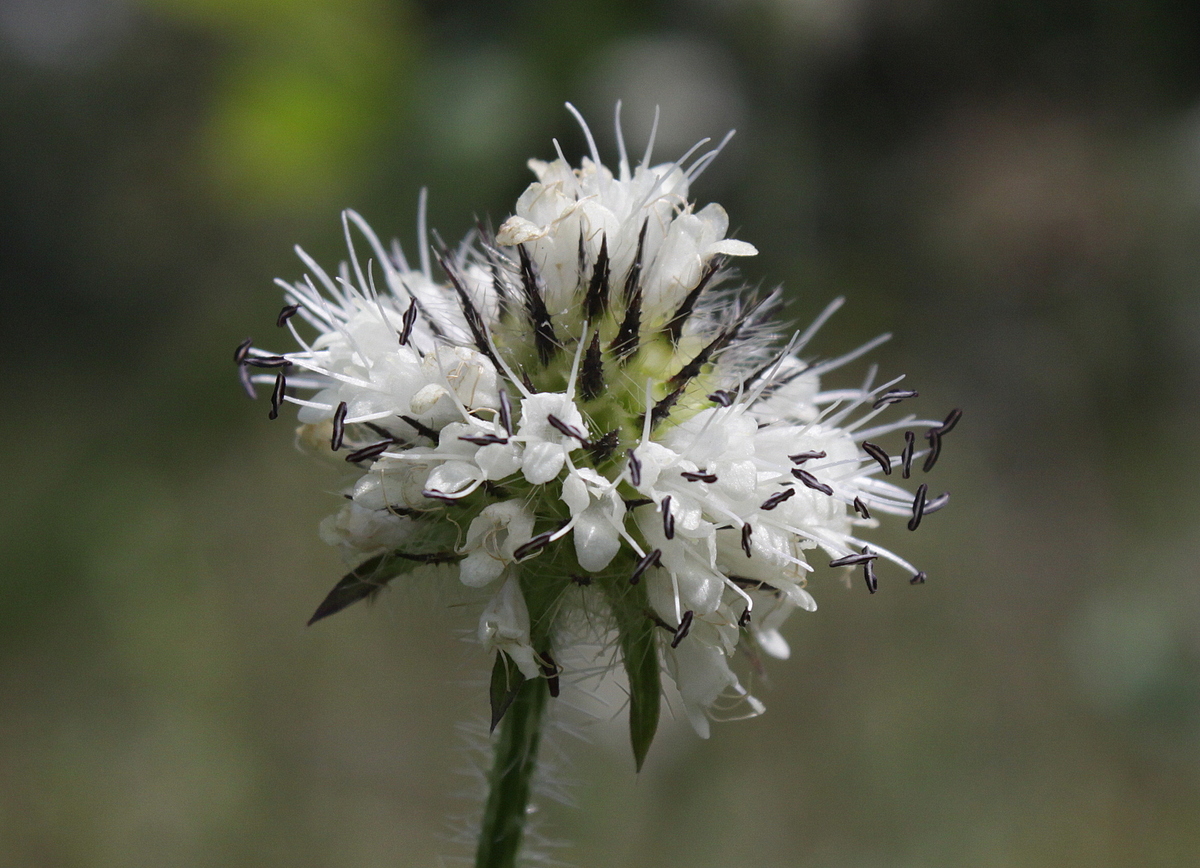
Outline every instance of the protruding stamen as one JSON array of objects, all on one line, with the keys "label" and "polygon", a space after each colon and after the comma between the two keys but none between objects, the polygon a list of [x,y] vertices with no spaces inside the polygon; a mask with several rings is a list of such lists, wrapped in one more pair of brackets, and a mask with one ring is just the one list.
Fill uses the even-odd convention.
[{"label": "protruding stamen", "polygon": [[505,444],[509,442],[507,437],[489,433],[477,435],[461,435],[457,438],[461,441],[468,442],[477,445]]},{"label": "protruding stamen", "polygon": [[345,460],[350,463],[355,463],[366,460],[373,460],[394,445],[394,440],[384,440],[358,449],[346,455]]},{"label": "protruding stamen", "polygon": [[585,446],[590,445],[590,441],[585,433],[574,426],[563,421],[553,414],[547,414],[547,422],[554,428],[564,435],[575,439]]},{"label": "protruding stamen", "polygon": [[864,451],[872,458],[877,461],[885,475],[890,475],[892,471],[892,466],[891,459],[887,452],[881,447],[869,441],[863,441],[861,445]]},{"label": "protruding stamen", "polygon": [[943,508],[949,503],[950,497],[949,492],[944,492],[936,498],[928,500],[924,506],[923,515],[929,515]]},{"label": "protruding stamen", "polygon": [[300,304],[291,304],[283,307],[277,317],[276,325],[281,328],[285,326],[288,320],[297,313],[300,308]]},{"label": "protruding stamen", "polygon": [[745,628],[751,623],[751,612],[748,606],[739,616],[738,623],[739,628]]},{"label": "protruding stamen", "polygon": [[909,581],[910,585],[922,584],[926,583],[927,575],[925,571],[918,571]]},{"label": "protruding stamen", "polygon": [[810,460],[828,457],[826,451],[807,451],[787,456],[795,464],[802,464]]},{"label": "protruding stamen", "polygon": [[915,390],[904,390],[894,389],[886,392],[876,399],[873,405],[873,409],[875,409],[910,398],[918,397],[919,393]]},{"label": "protruding stamen", "polygon": [[661,558],[662,553],[660,549],[654,549],[639,560],[630,577],[629,582],[632,586],[638,584],[642,576],[648,568],[659,563]]},{"label": "protruding stamen", "polygon": [[863,519],[870,519],[870,513],[867,507],[860,497],[855,497],[853,504],[855,510]]},{"label": "protruding stamen", "polygon": [[829,567],[834,568],[846,566],[855,566],[878,558],[877,554],[871,553],[864,549],[861,553],[857,553],[849,555],[833,560],[829,562]]},{"label": "protruding stamen", "polygon": [[502,386],[498,391],[499,401],[499,415],[502,426],[510,437],[513,433],[513,427],[510,401],[507,392]]},{"label": "protruding stamen", "polygon": [[402,318],[402,327],[399,336],[399,346],[406,346],[409,342],[419,311],[415,299],[411,301]]},{"label": "protruding stamen", "polygon": [[672,496],[668,495],[662,499],[661,504],[663,527],[665,537],[669,540],[673,539],[675,534],[675,521],[671,509]]},{"label": "protruding stamen", "polygon": [[718,404],[723,407],[728,407],[732,404],[734,393],[727,390],[720,390],[708,395],[708,399]]},{"label": "protruding stamen", "polygon": [[686,610],[682,615],[679,626],[675,631],[670,644],[672,648],[676,648],[684,638],[688,635],[694,616],[694,610]]},{"label": "protruding stamen", "polygon": [[[959,408],[954,408],[948,415],[941,425],[936,428],[930,430],[936,430],[939,435],[944,435],[950,432],[957,424],[964,412]],[[927,433],[927,437],[930,435]]]},{"label": "protruding stamen", "polygon": [[273,420],[277,418],[283,402],[284,394],[286,387],[286,379],[284,374],[281,372],[277,374],[275,383],[271,397],[271,409],[269,412],[269,419]]},{"label": "protruding stamen", "polygon": [[641,484],[641,475],[642,465],[633,448],[627,451],[630,482],[635,488],[639,488]]},{"label": "protruding stamen", "polygon": [[535,536],[525,543],[515,549],[513,553],[514,560],[519,561],[544,548],[549,544],[557,529],[543,532]]},{"label": "protruding stamen", "polygon": [[[869,591],[872,595],[877,591],[878,583],[874,570],[873,559],[863,562],[863,569],[864,579],[867,585]],[[864,548],[862,552],[866,553],[868,549]]]},{"label": "protruding stamen", "polygon": [[445,340],[447,337],[446,333],[436,318],[432,316],[425,309],[416,296],[409,291],[410,305],[415,308],[417,313],[434,336],[437,338]]},{"label": "protruding stamen", "polygon": [[244,364],[249,350],[253,343],[253,339],[248,337],[236,347],[233,357],[235,364],[242,365]]},{"label": "protruding stamen", "polygon": [[794,496],[796,492],[794,488],[789,488],[770,496],[760,505],[760,509],[769,511],[774,509],[781,503]]},{"label": "protruding stamen", "polygon": [[705,472],[682,471],[680,475],[684,479],[688,481],[697,481],[711,484],[717,482],[718,478],[716,474]]},{"label": "protruding stamen", "polygon": [[751,539],[753,531],[751,524],[747,522],[741,527],[741,546],[747,558],[752,557],[752,552]]},{"label": "protruding stamen", "polygon": [[915,443],[915,434],[910,430],[904,432],[905,441],[905,445],[901,454],[902,475],[904,479],[910,478],[913,455]]},{"label": "protruding stamen", "polygon": [[336,409],[333,418],[331,440],[331,450],[336,452],[341,448],[343,443],[345,419],[348,411],[348,406],[347,402],[341,401]]},{"label": "protruding stamen", "polygon": [[926,497],[928,488],[927,484],[923,483],[918,488],[913,502],[912,511],[912,516],[908,522],[907,526],[910,531],[915,531],[920,523],[926,507]]},{"label": "protruding stamen", "polygon": [[793,468],[790,473],[806,486],[827,495],[833,495],[833,490],[829,485],[822,483],[812,474],[800,468]]},{"label": "protruding stamen", "polygon": [[922,467],[923,472],[928,472],[932,470],[940,454],[942,443],[941,434],[938,428],[934,428],[927,432],[926,435],[930,442],[930,450],[926,457]]},{"label": "protruding stamen", "polygon": [[243,355],[242,364],[265,369],[284,368],[291,367],[293,363],[282,356],[275,355],[269,356],[255,356]]}]

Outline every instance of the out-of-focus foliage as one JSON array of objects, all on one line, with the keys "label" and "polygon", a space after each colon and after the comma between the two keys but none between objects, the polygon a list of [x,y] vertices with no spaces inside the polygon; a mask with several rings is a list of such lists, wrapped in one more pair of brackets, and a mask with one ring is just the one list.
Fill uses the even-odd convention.
[{"label": "out-of-focus foliage", "polygon": [[289,426],[239,394],[229,355],[246,333],[269,343],[280,301],[270,278],[298,276],[295,241],[330,265],[342,255],[338,208],[353,207],[411,248],[418,188],[430,187],[430,223],[452,240],[489,215],[497,223],[529,179],[523,160],[584,146],[561,102],[579,103],[610,154],[612,104],[623,98],[630,151],[639,154],[655,104],[661,105],[660,157],[737,125],[739,134],[697,185],[699,199],[719,200],[761,255],[743,267],[748,279],[782,283],[800,323],[839,293],[850,300],[816,348],[830,355],[886,329],[899,337],[877,357],[885,372],[907,370],[927,412],[966,408],[937,471],[955,500],[902,545],[932,576],[921,588],[882,572],[879,595],[819,573],[812,584],[822,611],[790,623],[793,660],[765,668],[765,717],[717,727],[708,743],[670,726],[635,780],[619,723],[570,721],[587,736],[556,735],[575,808],[545,807],[545,836],[574,842],[561,856],[584,866],[1174,866],[1200,863],[1200,551],[1192,456],[1200,446],[1200,12],[1166,0],[990,0],[970,3],[839,0],[527,0],[513,4],[308,0],[9,0],[0,10],[0,346],[9,381],[0,488],[0,864],[52,866],[422,865],[467,851],[438,834],[476,783],[450,773],[468,763],[455,724],[485,719],[487,663],[462,639],[474,621],[426,585],[392,593],[306,631],[303,624],[342,567],[315,537],[316,521],[337,504],[333,477],[292,450]]},{"label": "out-of-focus foliage", "polygon": [[[198,146],[198,159],[231,204],[255,208],[303,204],[328,206],[371,169],[369,158],[388,125],[406,123],[415,51],[413,31],[405,25],[406,9],[382,0],[256,0],[239,4],[215,0],[145,0],[145,6],[173,21],[208,36],[227,51],[227,58],[216,67],[209,111]],[[392,107],[387,114],[379,112],[381,104]]]}]

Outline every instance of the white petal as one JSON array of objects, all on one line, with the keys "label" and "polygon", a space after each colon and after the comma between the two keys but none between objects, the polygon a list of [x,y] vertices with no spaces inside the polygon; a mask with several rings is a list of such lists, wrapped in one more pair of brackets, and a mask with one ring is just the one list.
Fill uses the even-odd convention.
[{"label": "white petal", "polygon": [[[681,601],[684,608],[693,610],[699,614],[713,613],[720,604],[725,587],[724,576],[712,570],[693,567],[685,572],[677,575]],[[664,563],[667,557],[664,550]]]},{"label": "white petal", "polygon": [[506,564],[482,549],[471,553],[459,563],[459,577],[461,582],[468,587],[483,587],[501,576]]},{"label": "white petal", "polygon": [[757,248],[750,243],[734,239],[725,239],[712,244],[706,252],[710,254],[723,254],[729,256],[753,256],[758,254]]},{"label": "white petal", "polygon": [[572,473],[564,480],[562,488],[562,499],[567,505],[572,516],[577,515],[588,507],[591,499],[585,482],[578,473]]},{"label": "white petal", "polygon": [[809,612],[813,612],[817,610],[817,603],[815,599],[808,591],[796,585],[787,585],[783,589],[788,601]]},{"label": "white petal", "polygon": [[672,653],[674,677],[690,721],[700,737],[707,738],[709,734],[709,724],[706,713],[725,690],[738,684],[738,680],[729,668],[727,659],[719,648],[695,641],[689,642],[685,639]]},{"label": "white petal", "polygon": [[504,246],[513,246],[542,238],[547,235],[547,230],[522,217],[514,215],[508,218],[501,226],[495,235],[497,243]]},{"label": "white petal", "polygon": [[788,659],[790,655],[790,647],[779,631],[773,630],[754,630],[755,639],[764,652],[777,659],[784,660]]},{"label": "white petal", "polygon": [[474,460],[482,472],[485,479],[492,480],[502,479],[516,472],[521,468],[522,456],[518,446],[512,443],[504,444],[497,444],[484,445],[475,453]]},{"label": "white petal", "polygon": [[563,447],[559,444],[542,441],[530,444],[523,455],[522,470],[527,481],[532,484],[544,484],[553,480],[564,466],[566,457]]},{"label": "white petal", "polygon": [[397,549],[406,544],[412,536],[415,523],[411,520],[384,509],[370,509],[352,501],[345,504],[339,512],[325,518],[319,526],[319,533],[324,543],[340,547],[347,560],[359,560],[362,554],[373,554],[381,551]]},{"label": "white petal", "polygon": [[573,531],[576,555],[581,567],[590,572],[596,572],[606,568],[620,549],[621,539],[617,529],[598,505],[585,510],[578,516]]},{"label": "white petal", "polygon": [[724,492],[730,497],[738,500],[747,499],[753,496],[757,488],[757,472],[754,461],[733,461],[721,467],[719,482]]},{"label": "white petal", "polygon": [[657,442],[651,441],[645,441],[636,446],[635,453],[641,465],[641,484],[637,486],[638,490],[644,493],[650,492],[655,486],[662,470],[666,467],[676,463],[679,459],[679,455],[671,449]]},{"label": "white petal", "polygon": [[[513,561],[513,551],[532,537],[533,516],[520,500],[511,500],[491,504],[481,511],[468,528],[465,541],[458,551],[470,553],[463,563],[462,581],[467,585],[485,584],[498,576],[498,569]],[[481,558],[494,562],[500,567],[489,564]]]},{"label": "white petal", "polygon": [[523,674],[528,678],[538,677],[539,671],[530,642],[528,609],[516,578],[509,578],[488,604],[481,616],[479,627],[479,640],[487,650],[501,650],[509,654]]},{"label": "white petal", "polygon": [[447,494],[453,494],[465,488],[479,478],[479,471],[476,465],[461,461],[446,461],[432,471],[428,476],[425,487],[429,489]]},{"label": "white petal", "polygon": [[420,389],[413,397],[410,403],[410,410],[413,414],[422,415],[436,405],[439,400],[449,394],[449,390],[436,383],[430,383]]}]

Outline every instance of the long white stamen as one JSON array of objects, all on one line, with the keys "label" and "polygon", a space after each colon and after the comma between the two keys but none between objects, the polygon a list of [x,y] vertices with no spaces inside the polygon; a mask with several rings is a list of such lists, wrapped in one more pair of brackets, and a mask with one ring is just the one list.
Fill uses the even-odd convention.
[{"label": "long white stamen", "polygon": [[892,335],[888,332],[869,341],[852,351],[836,358],[814,365],[807,371],[812,375],[817,376],[840,367],[866,354],[891,339]]},{"label": "long white stamen", "polygon": [[716,147],[707,152],[698,159],[685,173],[689,184],[693,184],[722,151],[735,134],[737,130],[730,130]]},{"label": "long white stamen", "polygon": [[660,107],[656,105],[652,124],[646,148],[640,165],[648,168],[651,164],[653,148],[657,134],[660,115]]},{"label": "long white stamen", "polygon": [[621,113],[622,103],[619,99],[616,103],[614,125],[619,156],[618,169],[618,174],[619,180],[623,183],[627,183],[630,176],[630,169],[626,147],[622,129],[621,118]]},{"label": "long white stamen", "polygon": [[432,279],[432,273],[430,259],[427,218],[428,188],[422,187],[419,192],[418,199],[418,220],[417,229],[419,249],[419,260],[421,267],[421,271],[427,279]]},{"label": "long white stamen", "polygon": [[568,101],[565,105],[568,111],[573,115],[580,126],[585,136],[593,162],[597,165],[601,165],[601,160],[599,152],[589,126],[573,104]]}]

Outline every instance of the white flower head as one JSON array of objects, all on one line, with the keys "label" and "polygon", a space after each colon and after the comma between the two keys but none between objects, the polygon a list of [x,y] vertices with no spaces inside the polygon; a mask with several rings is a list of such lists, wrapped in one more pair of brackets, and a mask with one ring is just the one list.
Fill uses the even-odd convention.
[{"label": "white flower head", "polygon": [[[622,141],[616,171],[605,167],[584,124],[592,153],[575,168],[564,158],[529,162],[536,177],[494,236],[479,230],[454,250],[437,250],[437,277],[425,233],[422,195],[418,268],[410,265],[397,245],[386,249],[363,219],[349,211],[343,220],[351,259],[332,276],[301,252],[311,276],[283,287],[288,303],[279,316],[301,349],[278,355],[241,345],[235,355],[245,384],[273,384],[271,417],[287,402],[297,404],[304,443],[324,442],[351,475],[347,504],[321,528],[326,539],[362,563],[336,587],[315,617],[331,614],[424,563],[456,564],[459,583],[488,592],[478,635],[506,672],[558,684],[553,652],[574,612],[606,612],[629,680],[634,751],[639,767],[653,737],[663,673],[675,680],[688,717],[703,736],[714,713],[762,711],[743,679],[739,649],[785,659],[790,651],[780,628],[792,611],[817,608],[807,588],[810,574],[828,567],[859,569],[871,594],[877,589],[876,564],[887,560],[914,584],[926,578],[904,558],[863,538],[881,513],[906,516],[911,530],[949,499],[895,484],[931,470],[956,420],[882,419],[892,405],[917,395],[894,380],[876,385],[873,371],[855,388],[822,389],[821,376],[868,352],[885,336],[839,358],[813,362],[802,355],[813,334],[843,302],[837,300],[805,331],[782,343],[772,322],[779,296],[734,288],[731,261],[757,253],[749,243],[727,237],[730,220],[718,204],[694,205],[689,189],[721,146],[668,163],[630,164]],[[352,232],[363,236],[371,258],[359,259]]]}]

